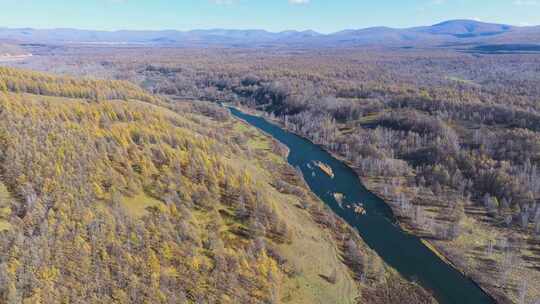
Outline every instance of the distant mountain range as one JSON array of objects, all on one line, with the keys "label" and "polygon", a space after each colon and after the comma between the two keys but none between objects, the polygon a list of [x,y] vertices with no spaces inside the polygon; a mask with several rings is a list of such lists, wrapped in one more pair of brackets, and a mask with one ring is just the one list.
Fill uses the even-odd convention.
[{"label": "distant mountain range", "polygon": [[241,47],[256,46],[278,46],[282,45],[304,47],[340,47],[373,46],[418,47],[460,45],[513,44],[525,44],[529,45],[540,44],[540,26],[534,27],[522,27],[481,22],[470,20],[452,20],[429,26],[400,29],[384,27],[377,27],[354,30],[346,30],[330,34],[323,34],[312,31],[287,31],[275,33],[262,30],[228,30],[224,29],[179,31],[172,30],[156,31],[133,31],[129,30],[115,31],[100,31],[69,29],[40,29],[22,28],[18,29],[0,28],[0,41],[8,41],[22,43],[61,44],[130,44],[184,46],[237,46]]}]

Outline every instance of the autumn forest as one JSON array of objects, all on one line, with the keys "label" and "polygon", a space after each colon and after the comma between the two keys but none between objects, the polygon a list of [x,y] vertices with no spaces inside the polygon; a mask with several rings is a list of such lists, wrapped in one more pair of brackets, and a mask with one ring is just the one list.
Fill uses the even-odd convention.
[{"label": "autumn forest", "polygon": [[[418,240],[496,303],[537,304],[540,297],[540,57],[534,53],[479,53],[444,47],[408,48],[394,47],[322,48],[273,46],[265,47],[175,47],[59,45],[26,44],[20,47],[34,56],[1,64],[0,73],[0,303],[438,303],[438,294],[395,269],[312,190],[299,169],[288,164],[289,149],[276,139],[232,115],[226,105],[260,117],[319,146],[354,170],[362,184],[389,207],[399,229]],[[340,202],[340,193],[331,193]]]}]

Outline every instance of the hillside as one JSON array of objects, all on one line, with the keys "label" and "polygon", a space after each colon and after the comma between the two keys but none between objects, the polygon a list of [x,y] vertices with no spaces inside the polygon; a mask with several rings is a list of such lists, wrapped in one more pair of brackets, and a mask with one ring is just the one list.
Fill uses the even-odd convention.
[{"label": "hillside", "polygon": [[307,189],[302,181],[284,161],[282,148],[258,132],[231,118],[225,110],[208,104],[182,102],[171,104],[128,83],[77,79],[3,68],[0,72],[0,253],[0,303],[54,303],[61,302],[110,303],[403,303],[432,303],[431,297],[415,285],[406,282],[376,256],[349,227],[331,214]]},{"label": "hillside", "polygon": [[449,35],[458,38],[467,38],[483,36],[492,36],[510,32],[519,28],[507,25],[488,23],[470,20],[450,20],[443,22],[431,26],[415,28],[412,30],[419,32],[423,32],[436,35]]},{"label": "hillside", "polygon": [[[531,283],[540,281],[540,172],[540,122],[538,56],[517,54],[473,55],[439,50],[435,51],[401,50],[344,50],[267,53],[249,50],[209,52],[202,56],[194,52],[175,50],[140,59],[138,70],[144,78],[143,85],[155,92],[237,103],[264,112],[287,128],[321,145],[349,163],[362,178],[363,183],[389,203],[404,228],[431,243],[459,268],[487,290],[502,303],[520,303],[521,299],[534,303],[540,296],[540,285]],[[126,67],[120,59],[114,66],[120,70]]]}]

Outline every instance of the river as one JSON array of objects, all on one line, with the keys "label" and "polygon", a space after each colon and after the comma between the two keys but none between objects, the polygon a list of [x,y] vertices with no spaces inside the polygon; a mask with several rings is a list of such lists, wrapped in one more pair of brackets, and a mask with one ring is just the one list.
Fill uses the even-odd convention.
[{"label": "river", "polygon": [[[250,115],[234,108],[229,108],[232,114],[268,134],[288,147],[290,151],[288,158],[289,164],[300,169],[307,183],[312,191],[339,216],[355,228],[366,243],[384,259],[386,263],[394,268],[409,280],[415,281],[432,292],[440,304],[472,304],[495,303],[495,301],[490,297],[471,280],[446,263],[422,243],[419,238],[403,231],[397,224],[390,208],[384,201],[367,190],[362,184],[355,171],[318,146],[303,138],[287,131],[261,117]],[[362,201],[368,214],[361,216],[344,206]],[[333,179],[314,164],[314,162],[321,162],[331,167],[335,175]],[[337,202],[334,193],[340,193],[344,195],[341,204]]]}]

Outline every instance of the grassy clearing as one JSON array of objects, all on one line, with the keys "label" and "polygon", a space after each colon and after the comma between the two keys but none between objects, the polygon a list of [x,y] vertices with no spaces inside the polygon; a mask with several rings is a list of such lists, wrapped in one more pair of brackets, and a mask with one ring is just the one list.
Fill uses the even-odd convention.
[{"label": "grassy clearing", "polygon": [[263,159],[268,160],[277,164],[283,164],[287,162],[283,157],[272,152],[272,147],[274,146],[274,142],[264,134],[260,132],[256,128],[249,125],[243,122],[236,122],[233,128],[233,132],[241,133],[248,138],[247,146],[261,155]]},{"label": "grassy clearing", "polygon": [[151,197],[143,193],[137,195],[133,197],[125,197],[122,199],[121,204],[125,209],[127,214],[135,218],[140,218],[147,214],[150,207],[165,208],[162,202]]},{"label": "grassy clearing", "polygon": [[0,182],[0,232],[5,231],[10,229],[11,227],[10,223],[7,220],[11,213],[11,209],[8,204],[8,202],[11,198],[10,193],[2,182]]},{"label": "grassy clearing", "polygon": [[25,101],[26,100],[33,101],[38,101],[57,102],[81,102],[81,99],[71,98],[56,96],[51,96],[39,95],[24,93],[10,93],[12,92],[6,94],[9,94],[7,95],[12,97],[19,96],[24,96]]},{"label": "grassy clearing", "polygon": [[270,147],[268,142],[258,137],[249,140],[248,145],[250,148],[260,150],[268,150]]},{"label": "grassy clearing", "polygon": [[1,232],[5,231],[10,230],[11,226],[10,223],[4,220],[0,220],[0,232]]},{"label": "grassy clearing", "polygon": [[0,183],[0,208],[4,202],[10,198],[10,195],[5,185],[1,182]]},{"label": "grassy clearing", "polygon": [[[309,214],[296,206],[300,203],[292,197],[281,195],[276,198],[276,206],[279,212],[286,215],[288,227],[292,230],[293,243],[280,246],[280,252],[291,264],[296,266],[298,275],[288,278],[285,285],[286,289],[283,295],[283,302],[288,303],[354,303],[354,299],[359,295],[357,286],[351,277],[348,268],[338,259],[339,253],[329,233],[323,230],[311,219]],[[330,275],[334,270],[337,274],[336,284],[332,284],[321,277]]]},{"label": "grassy clearing", "polygon": [[264,150],[262,151],[270,150],[271,146],[271,141],[267,140],[265,136],[257,131],[256,129],[242,122],[237,122],[234,126],[234,131],[241,133],[247,136],[248,140],[247,144],[251,149],[258,150]]},{"label": "grassy clearing", "polygon": [[479,86],[480,85],[475,82],[470,80],[455,76],[447,76],[446,79],[457,82],[461,83],[475,86]]},{"label": "grassy clearing", "polygon": [[362,124],[371,124],[377,122],[380,116],[380,114],[371,114],[363,116],[357,121],[356,121],[357,123]]}]

